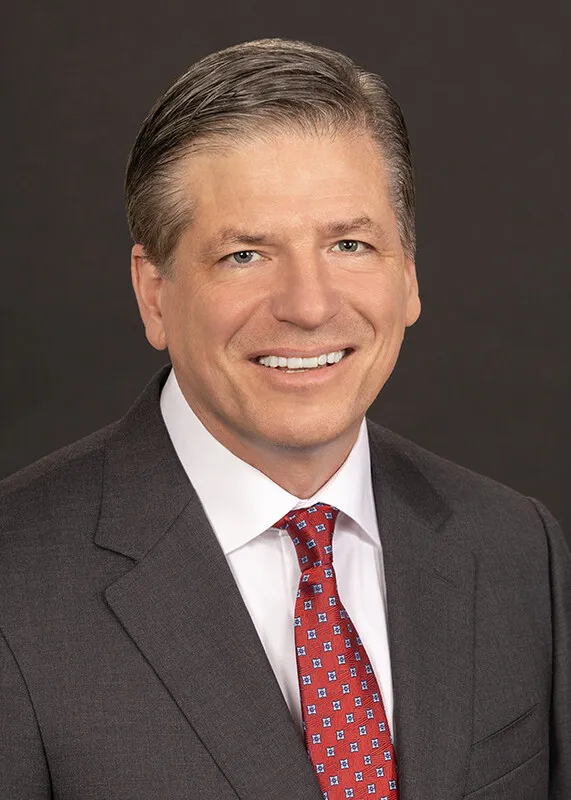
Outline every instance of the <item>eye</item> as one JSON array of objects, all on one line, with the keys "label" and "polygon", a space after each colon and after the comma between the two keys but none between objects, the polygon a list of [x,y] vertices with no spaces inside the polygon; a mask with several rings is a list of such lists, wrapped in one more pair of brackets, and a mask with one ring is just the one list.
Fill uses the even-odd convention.
[{"label": "eye", "polygon": [[[356,240],[341,240],[336,243],[335,247],[340,246],[340,252],[350,253],[354,253],[361,252],[371,248],[366,243]],[[361,246],[362,250],[357,249]]]},{"label": "eye", "polygon": [[234,264],[239,265],[246,265],[257,259],[256,257],[260,258],[260,255],[256,251],[245,250],[239,251],[230,254],[221,259],[223,261],[229,261]]}]

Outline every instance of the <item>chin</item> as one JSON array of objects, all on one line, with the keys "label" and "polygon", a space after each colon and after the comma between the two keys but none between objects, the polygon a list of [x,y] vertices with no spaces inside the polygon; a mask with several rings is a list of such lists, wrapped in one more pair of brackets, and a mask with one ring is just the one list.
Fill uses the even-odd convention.
[{"label": "chin", "polygon": [[312,449],[330,444],[348,434],[352,430],[357,430],[357,423],[348,419],[345,425],[337,416],[333,416],[330,420],[322,419],[302,419],[298,417],[290,420],[281,420],[278,425],[274,420],[262,426],[260,432],[264,440],[275,446],[296,449]]}]

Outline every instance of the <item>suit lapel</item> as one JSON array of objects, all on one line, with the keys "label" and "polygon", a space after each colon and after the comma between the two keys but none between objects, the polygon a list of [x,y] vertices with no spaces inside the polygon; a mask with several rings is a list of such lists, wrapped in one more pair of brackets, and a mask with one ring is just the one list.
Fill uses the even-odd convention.
[{"label": "suit lapel", "polygon": [[399,772],[400,800],[453,800],[461,797],[471,734],[473,692],[472,688],[475,569],[473,555],[456,546],[449,510],[432,485],[408,455],[398,437],[369,422],[373,481],[383,552],[387,593],[388,625],[395,705],[396,753]]},{"label": "suit lapel", "polygon": [[319,800],[321,795],[302,742],[224,556],[197,497],[174,453],[160,414],[158,397],[168,371],[164,371],[122,422],[107,452],[101,518],[96,540],[99,545],[130,556],[138,563],[107,589],[105,596],[111,609],[147,659],[241,800]]}]

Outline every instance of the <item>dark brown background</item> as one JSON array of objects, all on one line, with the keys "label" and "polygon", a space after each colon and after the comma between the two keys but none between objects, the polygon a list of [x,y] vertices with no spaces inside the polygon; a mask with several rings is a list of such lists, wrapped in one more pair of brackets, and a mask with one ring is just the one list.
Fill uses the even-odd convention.
[{"label": "dark brown background", "polygon": [[3,93],[2,342],[4,347],[1,474],[6,474],[121,415],[164,359],[146,344],[129,283],[129,241],[122,205],[122,180],[128,150],[151,103],[192,61],[213,50],[242,40],[271,36],[305,39],[344,51],[360,64],[385,76],[406,114],[414,150],[418,185],[418,269],[424,306],[421,319],[408,335],[397,370],[371,411],[372,417],[442,455],[542,499],[571,531],[571,499],[569,489],[569,261],[570,23],[568,3],[472,2],[445,1],[321,3],[307,0],[275,6],[261,0],[210,3],[160,2],[41,3],[24,0],[4,12],[2,47],[6,79]]}]

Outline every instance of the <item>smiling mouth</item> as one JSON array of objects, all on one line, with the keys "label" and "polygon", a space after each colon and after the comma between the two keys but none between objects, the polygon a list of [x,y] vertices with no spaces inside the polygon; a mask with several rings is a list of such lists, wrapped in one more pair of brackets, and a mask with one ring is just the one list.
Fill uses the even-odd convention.
[{"label": "smiling mouth", "polygon": [[252,362],[264,367],[286,373],[299,373],[313,371],[334,366],[338,363],[343,360],[353,352],[353,348],[348,348],[341,350],[333,351],[309,358],[295,357],[287,357],[275,355],[261,356],[251,360]]}]

